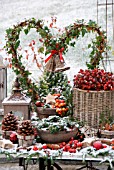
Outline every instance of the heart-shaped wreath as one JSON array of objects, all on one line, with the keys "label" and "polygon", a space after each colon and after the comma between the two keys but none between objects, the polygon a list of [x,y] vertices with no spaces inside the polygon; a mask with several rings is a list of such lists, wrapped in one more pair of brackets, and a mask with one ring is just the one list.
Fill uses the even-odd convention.
[{"label": "heart-shaped wreath", "polygon": [[74,39],[78,39],[78,38],[81,34],[82,38],[86,33],[90,33],[91,32],[96,33],[96,37],[95,38],[90,45],[89,43],[87,47],[92,49],[90,54],[89,56],[90,60],[87,64],[86,62],[88,68],[91,69],[98,67],[100,62],[103,58],[103,53],[107,51],[107,46],[105,32],[101,31],[101,29],[95,22],[91,21],[87,23],[84,22],[84,20],[79,20],[73,24],[66,27],[65,28],[63,33],[58,37],[54,37],[50,30],[50,28],[46,25],[45,25],[43,20],[37,20],[33,18],[32,19],[22,22],[12,28],[7,29],[6,32],[7,33],[6,38],[6,44],[5,48],[8,54],[12,55],[12,68],[16,74],[16,75],[20,75],[20,79],[21,83],[25,85],[33,101],[38,99],[38,88],[36,84],[29,78],[30,73],[25,67],[22,62],[22,60],[23,56],[18,53],[18,49],[20,45],[20,34],[23,29],[26,35],[27,34],[28,34],[31,29],[34,28],[36,29],[36,33],[37,31],[41,37],[42,41],[41,40],[42,46],[39,50],[39,52],[46,54],[44,55],[50,54],[50,55],[47,59],[46,63],[54,54],[58,55],[62,58],[62,53],[64,54],[68,51],[68,47],[71,46],[75,47],[75,41],[71,41]]}]

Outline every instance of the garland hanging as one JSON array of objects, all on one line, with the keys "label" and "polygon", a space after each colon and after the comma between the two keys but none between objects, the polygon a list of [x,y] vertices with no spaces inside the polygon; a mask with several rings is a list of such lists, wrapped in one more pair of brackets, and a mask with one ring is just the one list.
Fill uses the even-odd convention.
[{"label": "garland hanging", "polygon": [[101,28],[97,26],[96,22],[90,21],[86,24],[83,20],[79,21],[79,20],[73,24],[66,27],[65,26],[65,31],[58,37],[54,37],[50,29],[47,25],[45,25],[43,20],[37,20],[33,18],[32,19],[26,20],[13,27],[6,30],[6,44],[5,48],[8,54],[11,54],[12,58],[11,57],[12,63],[12,68],[16,75],[20,75],[21,79],[20,77],[21,84],[25,84],[24,85],[28,91],[28,93],[32,98],[32,100],[37,100],[38,98],[38,88],[35,83],[33,83],[29,76],[31,73],[27,70],[26,69],[22,62],[22,60],[23,56],[18,53],[18,49],[20,45],[20,41],[19,37],[22,30],[24,30],[24,33],[27,35],[32,28],[35,28],[41,37],[42,48],[41,46],[38,51],[45,54],[46,55],[51,53],[52,55],[53,51],[56,51],[56,54],[64,54],[68,51],[68,47],[70,46],[74,47],[75,46],[75,42],[71,41],[74,39],[78,39],[81,34],[82,38],[86,33],[91,33],[89,32],[97,33],[96,37],[95,38],[90,45],[89,43],[87,47],[92,49],[92,50],[89,56],[90,60],[90,61],[86,64],[89,69],[93,69],[100,66],[99,65],[100,62],[103,58],[103,53],[107,51],[107,47],[105,32],[101,31]]}]

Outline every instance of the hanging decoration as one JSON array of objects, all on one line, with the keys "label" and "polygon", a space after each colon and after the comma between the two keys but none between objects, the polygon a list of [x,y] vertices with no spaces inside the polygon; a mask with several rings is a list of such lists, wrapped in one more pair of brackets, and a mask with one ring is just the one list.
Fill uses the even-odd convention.
[{"label": "hanging decoration", "polygon": [[[25,87],[29,96],[31,96],[32,100],[32,101],[36,101],[38,98],[38,88],[36,84],[29,78],[31,74],[29,70],[28,71],[24,65],[23,66],[22,58],[23,58],[22,54],[19,54],[18,50],[20,47],[20,34],[23,30],[26,36],[32,28],[36,29],[36,32],[42,37],[38,40],[40,41],[42,45],[38,50],[39,53],[42,53],[47,57],[45,61],[45,69],[48,71],[63,71],[69,69],[69,67],[65,66],[65,62],[63,56],[67,53],[69,45],[70,46],[75,47],[75,41],[71,41],[77,39],[81,36],[83,37],[86,33],[91,33],[92,31],[96,35],[94,40],[92,40],[91,44],[88,44],[88,48],[91,48],[91,51],[89,55],[90,61],[86,64],[89,69],[93,69],[100,66],[99,65],[100,61],[103,60],[103,53],[107,51],[108,47],[107,45],[105,32],[101,30],[101,29],[95,22],[90,20],[88,23],[85,23],[84,20],[79,20],[68,26],[64,28],[64,32],[63,32],[58,36],[57,37],[51,33],[51,31],[50,27],[53,27],[53,22],[49,27],[45,24],[43,20],[37,20],[33,18],[32,19],[26,20],[6,30],[6,44],[5,48],[7,52],[7,53],[11,55],[12,68],[16,75],[20,77],[21,84]],[[52,64],[51,69],[50,67],[50,63]],[[56,20],[53,21],[56,22]],[[59,29],[58,32],[60,31]]]}]

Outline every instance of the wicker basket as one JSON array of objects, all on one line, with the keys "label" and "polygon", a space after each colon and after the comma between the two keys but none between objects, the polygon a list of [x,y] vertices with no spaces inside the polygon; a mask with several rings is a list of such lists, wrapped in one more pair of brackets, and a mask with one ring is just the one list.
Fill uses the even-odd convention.
[{"label": "wicker basket", "polygon": [[91,126],[89,127],[98,128],[99,126],[100,121],[99,123],[100,114],[103,113],[104,113],[104,115],[110,112],[110,116],[114,117],[114,91],[91,91],[83,90],[75,88],[73,88],[73,103],[74,107],[73,112],[74,110],[74,117],[77,117],[78,119],[79,120],[85,123],[85,124]]},{"label": "wicker basket", "polygon": [[52,115],[56,115],[56,108],[51,109],[53,108],[49,108],[37,107],[38,118],[39,117],[41,119],[46,118]]},{"label": "wicker basket", "polygon": [[72,138],[70,137],[75,137],[76,136],[78,132],[78,128],[75,128],[70,131],[61,131],[57,133],[51,134],[53,133],[49,133],[51,132],[47,130],[48,131],[44,130],[39,130],[38,128],[38,134],[39,136],[44,142],[49,143],[55,143],[66,142],[70,140]]}]

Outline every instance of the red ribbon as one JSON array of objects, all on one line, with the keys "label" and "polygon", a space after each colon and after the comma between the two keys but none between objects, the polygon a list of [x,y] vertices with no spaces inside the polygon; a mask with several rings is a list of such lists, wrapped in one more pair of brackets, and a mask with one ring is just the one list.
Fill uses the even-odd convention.
[{"label": "red ribbon", "polygon": [[53,55],[55,54],[59,54],[60,60],[62,63],[64,60],[62,54],[62,53],[64,50],[64,48],[62,48],[58,51],[57,50],[53,50],[51,51],[51,55],[48,57],[47,58],[45,61],[45,63],[49,60],[50,60]]}]

